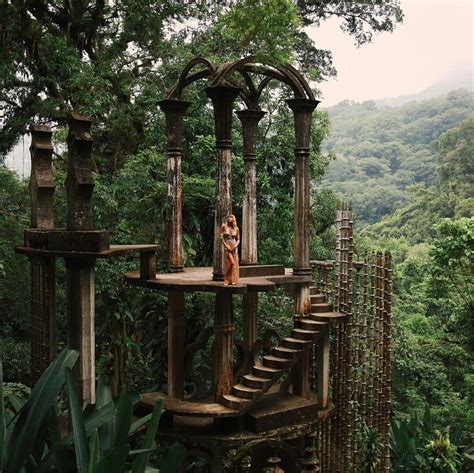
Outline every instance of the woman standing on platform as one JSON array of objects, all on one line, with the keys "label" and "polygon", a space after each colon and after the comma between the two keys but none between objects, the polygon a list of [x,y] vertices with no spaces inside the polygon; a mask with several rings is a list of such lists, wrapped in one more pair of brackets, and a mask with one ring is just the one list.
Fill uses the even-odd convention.
[{"label": "woman standing on platform", "polygon": [[221,241],[224,246],[224,285],[234,285],[239,283],[239,270],[238,253],[237,249],[240,243],[240,234],[237,225],[236,217],[231,213],[227,218],[227,223],[221,226]]}]

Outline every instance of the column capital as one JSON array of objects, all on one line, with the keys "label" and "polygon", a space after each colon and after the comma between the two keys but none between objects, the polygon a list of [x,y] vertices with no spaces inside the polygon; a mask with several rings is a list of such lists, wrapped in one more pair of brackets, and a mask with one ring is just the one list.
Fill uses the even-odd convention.
[{"label": "column capital", "polygon": [[206,88],[206,92],[208,96],[213,102],[214,110],[215,127],[216,143],[217,147],[231,147],[232,111],[233,103],[242,89],[238,87],[223,85],[219,85],[217,86],[211,86]]},{"label": "column capital", "polygon": [[243,142],[244,148],[243,152],[244,156],[244,160],[255,160],[255,153],[257,133],[257,125],[267,112],[255,109],[245,109],[237,112],[236,114],[241,122],[242,126]]},{"label": "column capital", "polygon": [[191,103],[191,102],[175,99],[166,99],[158,102],[158,105],[165,114],[166,120],[166,134],[168,142],[167,147],[168,154],[174,151],[181,151],[182,146],[183,124],[183,117]]},{"label": "column capital", "polygon": [[160,101],[159,100],[158,104],[162,111],[166,114],[170,112],[180,112],[185,113],[191,104],[191,102],[178,99],[164,99]]},{"label": "column capital", "polygon": [[295,157],[298,158],[302,151],[303,153],[309,153],[310,132],[312,116],[313,112],[319,103],[320,101],[302,98],[296,98],[285,101],[293,112],[294,116],[295,130],[295,146],[296,150]]},{"label": "column capital", "polygon": [[295,98],[286,100],[286,102],[291,109],[292,109],[294,113],[301,112],[305,111],[306,112],[312,113],[316,108],[321,101],[303,98]]}]

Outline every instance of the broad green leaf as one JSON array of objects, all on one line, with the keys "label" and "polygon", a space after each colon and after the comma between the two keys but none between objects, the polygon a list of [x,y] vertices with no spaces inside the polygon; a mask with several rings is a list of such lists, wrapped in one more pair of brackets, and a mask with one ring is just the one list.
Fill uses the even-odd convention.
[{"label": "broad green leaf", "polygon": [[[101,427],[107,422],[114,418],[116,411],[114,403],[112,402],[99,409],[95,411],[91,414],[84,420],[84,424],[87,436],[91,435],[91,434],[95,429],[99,429]],[[68,444],[72,444],[74,439],[72,432],[63,439],[63,443]]]},{"label": "broad green leaf", "polygon": [[[154,442],[160,419],[161,415],[162,407],[162,400],[158,400],[153,408],[152,415],[148,428],[141,446],[141,449],[151,449]],[[132,473],[144,473],[149,459],[150,453],[143,453],[139,454],[133,463],[132,468]]]},{"label": "broad green leaf", "polygon": [[93,473],[95,467],[98,463],[100,459],[100,455],[99,438],[98,431],[97,429],[92,432],[89,441],[89,445],[90,457],[89,464],[88,473]]},{"label": "broad green leaf", "polygon": [[[99,430],[99,434],[100,446],[102,451],[108,451],[113,447],[115,438],[115,429],[116,417],[113,415],[105,421]],[[100,410],[106,406],[112,404],[114,405],[114,413],[115,411],[115,406],[113,402],[112,394],[110,389],[107,385],[105,380],[102,376],[99,380],[97,388],[96,406],[96,410]]]},{"label": "broad green leaf", "polygon": [[21,471],[31,452],[37,435],[43,422],[54,404],[61,388],[64,383],[64,369],[73,367],[78,357],[78,352],[65,349],[60,353],[56,359],[47,369],[40,378],[33,389],[29,401],[23,406],[12,432],[9,442],[9,454],[5,470],[6,473],[17,473]]},{"label": "broad green leaf", "polygon": [[129,451],[129,445],[123,445],[121,446],[115,447],[108,451],[108,452],[99,462],[94,468],[93,473],[102,473],[123,472],[123,467]]},{"label": "broad green leaf", "polygon": [[144,453],[151,453],[155,451],[157,449],[155,448],[152,448],[148,449],[142,449],[132,450],[129,452],[129,456],[133,456],[138,455]]},{"label": "broad green leaf", "polygon": [[76,455],[76,464],[80,473],[88,473],[89,461],[89,450],[85,428],[82,415],[82,410],[80,405],[78,393],[75,385],[75,381],[70,370],[71,369],[66,369],[65,374],[66,378],[66,382],[69,400],[70,415],[72,424],[72,428],[74,439],[74,444]]},{"label": "broad green leaf", "polygon": [[48,419],[48,428],[51,441],[53,446],[58,445],[61,441],[61,437],[59,425],[59,420],[57,412],[57,408],[55,405],[51,410]]},{"label": "broad green leaf", "polygon": [[128,436],[130,429],[132,419],[132,415],[133,411],[132,401],[128,393],[124,391],[121,395],[119,401],[117,409],[116,420],[116,431],[115,446],[126,445],[129,443]]},{"label": "broad green leaf", "polygon": [[149,414],[132,423],[131,427],[130,428],[129,435],[130,435],[136,432],[150,420],[152,416],[152,414]]}]

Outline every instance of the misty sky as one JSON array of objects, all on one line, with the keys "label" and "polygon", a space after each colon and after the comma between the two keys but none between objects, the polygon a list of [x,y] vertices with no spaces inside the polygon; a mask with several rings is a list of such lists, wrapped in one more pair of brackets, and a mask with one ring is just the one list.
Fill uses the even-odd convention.
[{"label": "misty sky", "polygon": [[338,71],[338,77],[320,85],[324,98],[321,106],[331,106],[344,99],[360,101],[415,93],[436,82],[456,69],[470,70],[472,78],[474,0],[402,0],[401,3],[405,16],[403,24],[398,24],[394,32],[375,35],[372,43],[356,48],[352,37],[340,30],[336,19],[325,22],[318,28],[307,29],[318,48],[332,50],[334,63]]}]

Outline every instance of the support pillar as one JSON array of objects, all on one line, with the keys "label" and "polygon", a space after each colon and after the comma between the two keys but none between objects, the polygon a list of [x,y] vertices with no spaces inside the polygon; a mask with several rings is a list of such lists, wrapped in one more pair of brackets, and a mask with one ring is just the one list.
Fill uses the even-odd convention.
[{"label": "support pillar", "polygon": [[309,399],[311,391],[310,380],[311,363],[311,359],[312,347],[307,345],[303,348],[303,352],[301,358],[293,367],[291,371],[293,380],[293,394]]},{"label": "support pillar", "polygon": [[256,191],[256,149],[257,127],[259,122],[266,113],[260,110],[247,110],[236,112],[242,124],[243,140],[243,154],[245,169],[245,184],[242,219],[241,246],[242,250],[241,255],[241,265],[257,263],[257,214]]},{"label": "support pillar", "polygon": [[184,371],[185,329],[184,292],[169,292],[168,295],[168,397],[183,400],[184,398]]},{"label": "support pillar", "polygon": [[[79,395],[83,405],[95,403],[95,259],[77,259],[66,257],[67,331],[67,341],[68,347],[79,351],[79,358],[74,368],[79,384]],[[94,181],[92,173],[92,138],[90,133],[92,121],[89,117],[72,112],[69,122],[68,147],[69,156],[66,183],[68,211],[67,216],[67,232],[94,232],[92,196],[94,188]]]},{"label": "support pillar", "polygon": [[[31,273],[31,379],[33,386],[56,356],[56,316],[55,293],[55,257],[50,257],[30,257]],[[51,140],[52,131],[49,127],[42,125],[32,125],[31,130],[32,141],[30,149],[31,155],[30,195],[31,201],[31,229],[36,229],[40,232],[54,229],[54,196],[55,186],[52,171],[52,158],[53,148]]]},{"label": "support pillar", "polygon": [[224,280],[224,255],[223,246],[220,240],[220,227],[224,223],[226,218],[232,211],[231,174],[232,140],[231,142],[232,120],[232,111],[233,103],[240,91],[240,88],[229,86],[211,86],[206,89],[207,95],[213,101],[214,112],[216,143],[216,155],[217,163],[216,186],[215,222],[214,231],[213,274],[213,280]]},{"label": "support pillar", "polygon": [[[312,272],[310,262],[309,220],[310,216],[310,167],[309,163],[310,147],[310,136],[312,117],[312,113],[319,102],[314,100],[297,98],[286,101],[294,114],[295,138],[295,198],[294,221],[293,254],[293,275],[311,276]],[[311,348],[307,347],[304,352],[302,358],[293,368],[293,392],[303,397],[310,397],[310,384],[309,375],[311,367]],[[310,308],[310,282],[295,284],[295,290],[294,313],[296,317],[302,317],[307,314]]]},{"label": "support pillar", "polygon": [[170,271],[175,272],[182,272],[184,267],[183,260],[182,233],[182,179],[181,172],[182,150],[183,122],[184,115],[190,104],[190,102],[175,99],[161,100],[158,104],[165,114],[166,118],[167,152],[167,176],[168,180],[167,197],[168,210],[167,211],[167,235],[168,263]]},{"label": "support pillar", "polygon": [[[245,169],[245,185],[243,205],[241,243],[242,252],[241,255],[241,265],[257,264],[257,213],[256,190],[256,145],[257,131],[258,123],[266,113],[260,110],[248,109],[236,112],[242,124],[243,142],[244,151],[243,153]],[[258,293],[245,293],[243,296],[243,339],[244,347],[250,354],[254,344],[257,339],[257,327]]]},{"label": "support pillar", "polygon": [[[313,112],[319,101],[301,98],[296,98],[286,101],[294,113],[295,135],[295,199],[294,222],[293,255],[294,262],[293,269],[293,275],[311,275],[310,256],[309,250],[310,244],[309,238],[310,198],[310,165],[309,161],[310,149],[310,137],[312,117]],[[295,307],[295,314],[304,315],[308,310],[310,304],[309,283],[302,283],[296,288]]]},{"label": "support pillar", "polygon": [[33,386],[39,378],[56,356],[57,352],[56,327],[56,313],[55,294],[56,290],[55,277],[55,258],[48,257],[30,258],[31,272],[31,325],[30,329],[31,351],[31,381]]},{"label": "support pillar", "polygon": [[317,364],[318,362],[317,373],[318,378],[317,381],[318,403],[321,409],[327,409],[329,397],[329,386],[330,364],[330,356],[329,333],[329,326],[324,326],[321,331],[321,336],[317,348]]},{"label": "support pillar", "polygon": [[79,384],[79,394],[84,406],[95,403],[95,331],[94,327],[95,313],[95,260],[77,260],[67,258],[66,263],[67,322],[67,343],[69,348],[79,351],[80,356],[74,368]]},{"label": "support pillar", "polygon": [[232,293],[226,290],[216,292],[215,319],[214,325],[215,339],[214,375],[215,391],[215,398],[216,402],[220,402],[223,396],[230,393],[233,385],[233,334],[235,329],[233,312]]}]

